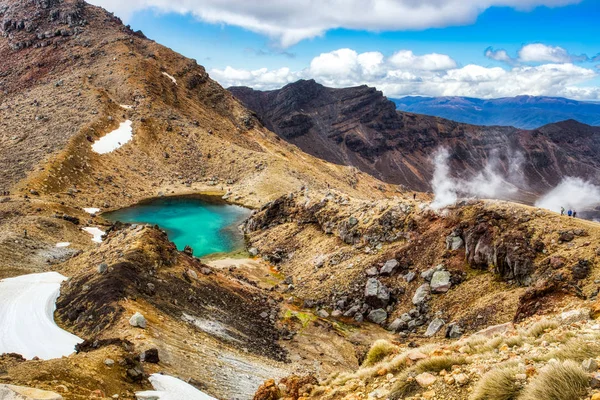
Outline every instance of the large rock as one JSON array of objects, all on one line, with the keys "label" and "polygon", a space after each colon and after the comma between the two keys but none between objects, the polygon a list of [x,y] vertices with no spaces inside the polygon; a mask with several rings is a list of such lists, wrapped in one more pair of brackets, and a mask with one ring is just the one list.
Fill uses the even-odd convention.
[{"label": "large rock", "polygon": [[385,276],[389,276],[393,274],[399,266],[399,262],[395,259],[391,259],[387,261],[386,261],[380,271],[380,274]]},{"label": "large rock", "polygon": [[387,330],[394,332],[397,332],[407,327],[407,321],[403,321],[401,318],[397,318],[388,326]]},{"label": "large rock", "polygon": [[421,388],[426,388],[434,384],[436,380],[436,377],[430,373],[426,372],[425,372],[421,374],[420,374],[415,377],[415,380]]},{"label": "large rock", "polygon": [[430,294],[430,284],[426,283],[417,288],[417,289],[412,299],[412,303],[417,306],[424,304],[429,298]]},{"label": "large rock", "polygon": [[141,314],[141,313],[137,312],[130,318],[129,322],[131,326],[136,327],[142,328],[146,328],[147,324],[145,317]]},{"label": "large rock", "polygon": [[446,249],[452,251],[458,250],[459,249],[464,246],[464,242],[462,238],[456,234],[452,234],[446,237]]},{"label": "large rock", "polygon": [[430,322],[427,330],[425,334],[426,337],[431,337],[435,335],[443,326],[445,323],[442,319],[438,318],[437,318]]},{"label": "large rock", "polygon": [[10,385],[0,384],[0,399],[3,400],[63,400],[62,396],[54,392],[52,392],[26,387]]},{"label": "large rock", "polygon": [[444,270],[440,271],[436,271],[432,276],[430,284],[431,292],[438,294],[447,292],[451,286],[451,274],[447,271]]},{"label": "large rock", "polygon": [[378,280],[374,278],[369,278],[365,286],[365,302],[373,307],[379,308],[387,306],[389,302],[390,298],[389,291],[385,285],[384,285]]},{"label": "large rock", "polygon": [[367,319],[372,322],[377,324],[381,324],[385,322],[387,319],[387,312],[383,309],[376,309],[374,310],[373,310],[368,314]]},{"label": "large rock", "polygon": [[510,331],[514,331],[515,329],[513,322],[509,322],[507,323],[491,326],[477,332],[476,335],[480,335],[488,337],[493,337],[500,334],[503,334]]},{"label": "large rock", "polygon": [[559,317],[563,324],[571,324],[576,322],[585,321],[589,320],[590,316],[590,310],[586,309],[576,309],[561,313]]},{"label": "large rock", "polygon": [[458,323],[452,323],[447,326],[445,334],[446,338],[455,339],[462,337],[463,331],[461,327]]}]

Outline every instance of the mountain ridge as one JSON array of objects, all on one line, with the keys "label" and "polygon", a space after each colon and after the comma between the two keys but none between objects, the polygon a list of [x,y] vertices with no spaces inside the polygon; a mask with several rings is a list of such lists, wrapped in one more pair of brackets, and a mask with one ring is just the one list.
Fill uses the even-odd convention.
[{"label": "mountain ridge", "polygon": [[522,95],[521,96],[491,99],[483,99],[457,96],[433,97],[410,96],[392,99],[399,110],[441,117],[465,123],[489,126],[512,126],[522,129],[535,129],[544,125],[570,119],[574,119],[589,125],[600,126],[600,102],[585,102],[559,97]]},{"label": "mountain ridge", "polygon": [[[525,130],[502,126],[478,126],[430,116],[398,111],[394,108],[394,103],[374,88],[363,86],[348,88],[328,88],[311,80],[302,80],[277,90],[261,92],[247,88],[233,87],[228,89],[259,117],[260,121],[283,138],[308,153],[335,163],[354,166],[385,181],[418,190],[430,190],[434,169],[431,156],[439,147],[450,149],[450,167],[454,175],[468,179],[486,168],[491,157],[500,157],[500,169],[507,174],[510,168],[510,161],[517,153],[523,156],[526,182],[520,189],[540,195],[557,185],[565,176],[576,176],[597,181],[597,175],[590,171],[600,171],[597,158],[600,153],[600,128],[588,126],[573,120],[547,125],[534,130]],[[574,142],[573,137],[578,137],[580,141]]]}]

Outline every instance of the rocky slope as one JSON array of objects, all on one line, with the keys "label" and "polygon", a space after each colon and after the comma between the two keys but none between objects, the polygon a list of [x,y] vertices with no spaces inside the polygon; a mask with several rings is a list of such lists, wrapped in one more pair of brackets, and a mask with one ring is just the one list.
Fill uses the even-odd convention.
[{"label": "rocky slope", "polygon": [[556,97],[522,96],[494,99],[482,99],[463,97],[409,97],[397,99],[392,99],[399,110],[415,113],[435,116],[471,124],[492,126],[496,125],[505,126],[512,126],[523,129],[535,129],[544,125],[572,119],[589,125],[600,126],[600,104],[595,102],[585,102]]},{"label": "rocky slope", "polygon": [[[577,176],[597,181],[600,149],[600,130],[574,121],[567,121],[528,131],[507,127],[481,127],[428,116],[396,111],[395,104],[375,89],[365,86],[339,89],[327,88],[311,80],[302,80],[273,91],[262,92],[243,87],[234,87],[228,89],[259,117],[265,126],[308,153],[340,165],[350,165],[390,183],[401,184],[415,190],[429,190],[433,171],[432,154],[440,147],[447,147],[451,153],[450,165],[454,176],[470,177],[482,170],[494,159],[499,173],[507,177],[509,182],[521,188],[521,198],[526,198],[525,192],[542,193],[555,186],[566,176]],[[521,162],[518,174],[511,175],[511,169]]]}]

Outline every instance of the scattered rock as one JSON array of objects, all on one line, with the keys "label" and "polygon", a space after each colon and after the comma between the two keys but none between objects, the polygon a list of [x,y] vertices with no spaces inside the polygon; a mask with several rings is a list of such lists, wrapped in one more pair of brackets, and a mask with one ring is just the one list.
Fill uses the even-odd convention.
[{"label": "scattered rock", "polygon": [[415,377],[415,381],[423,388],[425,388],[429,387],[435,383],[436,379],[436,377],[430,373],[426,372],[420,374]]},{"label": "scattered rock", "polygon": [[575,237],[575,236],[572,232],[568,231],[564,231],[566,232],[560,232],[559,237],[559,241],[562,242],[568,242],[572,241]]},{"label": "scattered rock", "polygon": [[447,292],[451,286],[451,276],[449,272],[444,270],[436,271],[433,275],[430,284],[431,292],[438,294]]},{"label": "scattered rock", "polygon": [[404,278],[408,284],[409,283],[412,282],[415,278],[416,277],[416,273],[413,271],[411,271],[404,275]]},{"label": "scattered rock", "polygon": [[108,358],[104,360],[104,364],[109,367],[112,367],[115,363],[115,361],[109,358]]},{"label": "scattered rock", "polygon": [[367,317],[368,320],[376,324],[380,324],[384,323],[387,319],[387,312],[383,309],[375,309],[370,312]]},{"label": "scattered rock", "polygon": [[480,335],[488,337],[492,337],[498,334],[502,334],[515,329],[513,323],[509,322],[507,323],[491,326],[482,330],[477,332],[476,335]]},{"label": "scattered rock", "polygon": [[452,323],[447,326],[447,327],[445,335],[446,338],[455,339],[459,338],[463,335],[463,331],[461,327],[458,323]]},{"label": "scattered rock", "polygon": [[102,263],[98,265],[97,270],[99,274],[103,274],[107,271],[108,267],[109,266],[105,263]]},{"label": "scattered rock", "polygon": [[584,279],[588,277],[591,271],[591,264],[588,260],[582,259],[580,259],[576,265],[572,267],[572,272],[573,278],[579,280]]},{"label": "scattered rock", "polygon": [[151,348],[141,353],[140,357],[141,361],[147,362],[148,363],[152,363],[156,364],[160,361],[159,358],[158,349],[154,348]]},{"label": "scattered rock", "polygon": [[462,386],[466,385],[469,381],[470,380],[469,376],[464,373],[460,373],[454,376],[454,378],[455,380],[458,385]]},{"label": "scattered rock", "polygon": [[430,323],[425,334],[426,337],[431,337],[435,335],[443,326],[445,323],[442,319],[438,318],[436,318]]},{"label": "scattered rock", "polygon": [[430,294],[430,287],[428,283],[426,283],[417,288],[417,289],[412,299],[412,303],[417,306],[424,304],[429,298]]},{"label": "scattered rock", "polygon": [[320,309],[317,313],[318,316],[322,318],[328,318],[330,315],[326,310],[322,309]]},{"label": "scattered rock", "polygon": [[369,278],[365,286],[365,302],[373,307],[385,307],[389,302],[390,298],[389,291],[385,285],[384,285],[378,280],[374,278]]},{"label": "scattered rock", "polygon": [[387,261],[386,261],[380,271],[380,274],[385,276],[389,276],[393,274],[399,266],[399,262],[395,259],[391,259]]},{"label": "scattered rock", "polygon": [[193,255],[193,248],[192,250],[191,246],[187,245],[184,248],[183,253],[188,255],[191,256]]},{"label": "scattered rock", "polygon": [[446,249],[449,250],[454,251],[459,249],[464,246],[464,242],[462,238],[456,234],[452,234],[446,237]]},{"label": "scattered rock", "polygon": [[130,325],[134,327],[138,327],[144,329],[146,328],[147,324],[145,317],[140,313],[136,312],[130,319],[129,321]]},{"label": "scattered rock", "polygon": [[249,249],[248,252],[252,257],[256,257],[259,253],[258,249],[254,247],[253,247]]},{"label": "scattered rock", "polygon": [[588,372],[596,372],[598,369],[598,365],[595,359],[589,358],[591,359],[584,360],[582,363],[582,368]]},{"label": "scattered rock", "polygon": [[406,322],[399,318],[397,318],[388,326],[387,330],[394,332],[397,332],[402,329],[406,327]]},{"label": "scattered rock", "polygon": [[365,272],[368,277],[372,277],[380,275],[379,274],[379,270],[375,267],[370,267],[372,268],[368,268]]}]

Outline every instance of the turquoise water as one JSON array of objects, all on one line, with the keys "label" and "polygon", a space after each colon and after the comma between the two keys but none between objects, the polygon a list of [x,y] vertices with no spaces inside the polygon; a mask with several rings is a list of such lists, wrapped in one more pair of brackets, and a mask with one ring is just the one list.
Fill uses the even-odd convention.
[{"label": "turquoise water", "polygon": [[206,198],[194,197],[176,197],[155,199],[127,208],[101,215],[111,221],[119,221],[129,223],[145,223],[158,225],[167,232],[169,239],[174,242],[179,250],[183,250],[186,245],[191,246],[195,256],[200,257],[208,254],[230,252],[243,248],[243,236],[237,227],[250,214],[250,210],[241,207],[221,203]]}]

